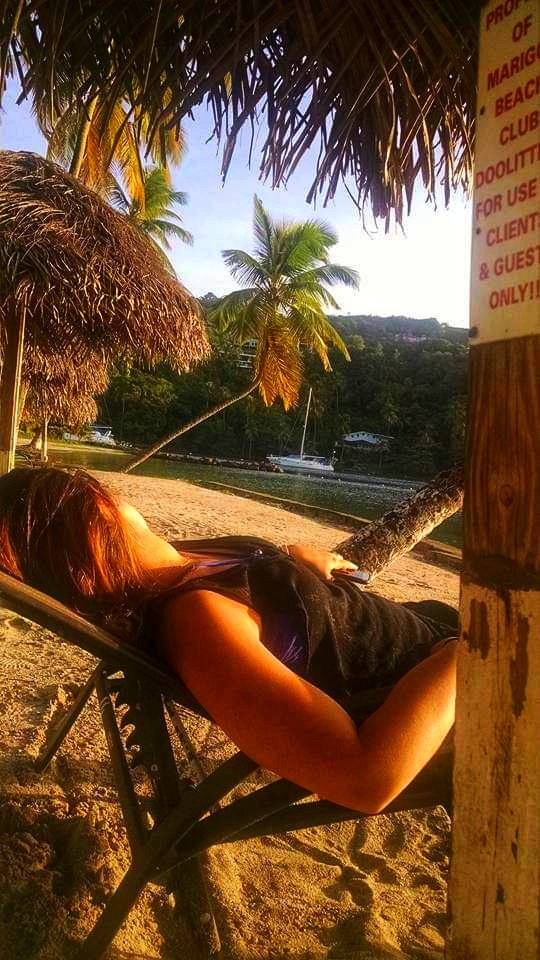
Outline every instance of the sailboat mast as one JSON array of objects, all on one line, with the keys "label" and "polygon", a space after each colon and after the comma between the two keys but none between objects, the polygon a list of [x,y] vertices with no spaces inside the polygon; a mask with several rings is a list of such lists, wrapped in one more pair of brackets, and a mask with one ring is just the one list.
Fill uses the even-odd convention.
[{"label": "sailboat mast", "polygon": [[307,425],[310,407],[312,394],[312,388],[310,387],[309,391],[308,398],[304,423],[302,439],[300,451],[300,459],[303,459]]}]

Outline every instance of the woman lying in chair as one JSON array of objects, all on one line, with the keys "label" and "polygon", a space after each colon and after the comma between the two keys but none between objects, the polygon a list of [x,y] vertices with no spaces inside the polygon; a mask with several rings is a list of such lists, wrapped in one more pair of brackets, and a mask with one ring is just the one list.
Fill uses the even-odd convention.
[{"label": "woman lying in chair", "polygon": [[[397,604],[361,589],[347,577],[356,567],[338,555],[294,544],[281,549],[257,538],[219,538],[211,541],[169,543],[151,531],[139,512],[85,473],[46,468],[19,468],[0,478],[0,567],[9,574],[53,596],[92,620],[107,624],[121,610],[138,614],[135,640],[162,657],[240,749],[263,766],[332,801],[368,813],[377,813],[402,791],[440,747],[454,720],[456,642],[457,622],[455,610],[441,603]],[[378,686],[394,687],[383,705],[358,727],[335,700]]]}]

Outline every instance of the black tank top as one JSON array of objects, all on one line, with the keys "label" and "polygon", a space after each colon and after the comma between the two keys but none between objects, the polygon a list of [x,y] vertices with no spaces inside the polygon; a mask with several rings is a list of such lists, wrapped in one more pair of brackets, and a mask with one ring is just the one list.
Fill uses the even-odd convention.
[{"label": "black tank top", "polygon": [[[180,552],[201,553],[231,559],[232,565],[199,578],[195,577],[170,589],[149,603],[144,619],[149,628],[159,614],[159,607],[173,595],[199,589],[209,590],[243,603],[258,613],[262,625],[262,642],[284,663],[334,698],[339,699],[375,687],[392,685],[405,673],[432,651],[434,643],[457,633],[457,613],[446,604],[399,604],[367,591],[342,576],[327,581],[268,542],[252,537],[225,537],[211,540],[181,541],[172,543]],[[437,612],[438,620],[425,614],[426,610]],[[150,638],[152,630],[143,628],[143,636]]]}]

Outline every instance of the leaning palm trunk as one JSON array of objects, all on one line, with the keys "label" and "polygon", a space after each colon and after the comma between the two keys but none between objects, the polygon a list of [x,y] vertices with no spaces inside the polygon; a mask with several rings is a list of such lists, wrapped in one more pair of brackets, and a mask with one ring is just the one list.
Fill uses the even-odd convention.
[{"label": "leaning palm trunk", "polygon": [[461,508],[463,497],[463,470],[460,464],[451,469],[440,473],[428,484],[358,533],[339,543],[335,548],[342,556],[356,563],[373,578],[395,559],[407,552],[436,526]]},{"label": "leaning palm trunk", "polygon": [[92,120],[95,113],[98,101],[98,94],[92,94],[86,103],[77,134],[77,138],[69,171],[72,176],[79,177],[87,146]]},{"label": "leaning palm trunk", "polygon": [[176,439],[206,420],[222,411],[228,407],[250,395],[259,385],[258,379],[245,390],[231,399],[226,401],[207,411],[157,442],[149,448],[140,456],[129,464],[123,471],[123,473],[128,473],[143,463],[169,443]]}]

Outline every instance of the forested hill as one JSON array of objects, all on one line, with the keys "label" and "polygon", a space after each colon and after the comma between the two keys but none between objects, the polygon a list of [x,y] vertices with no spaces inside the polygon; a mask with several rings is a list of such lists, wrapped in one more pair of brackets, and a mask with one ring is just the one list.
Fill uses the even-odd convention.
[{"label": "forested hill", "polygon": [[456,343],[466,343],[468,338],[467,330],[462,327],[454,327],[447,324],[442,324],[434,318],[413,318],[404,316],[348,315],[332,315],[330,318],[336,327],[344,334],[360,334],[366,338],[389,338],[411,342],[420,342],[432,339],[444,339]]},{"label": "forested hill", "polygon": [[[330,456],[335,448],[341,459],[338,467],[360,472],[386,473],[394,476],[424,478],[452,464],[462,453],[466,400],[467,335],[465,329],[443,326],[434,319],[342,315],[330,318],[348,345],[350,363],[336,351],[331,352],[332,371],[326,374],[318,361],[309,353],[304,356],[304,381],[298,407],[287,414],[279,402],[267,409],[256,395],[240,401],[183,436],[170,449],[199,455],[262,460],[267,454],[298,452],[309,385],[314,389],[307,438],[306,453]],[[235,346],[210,330],[215,352],[209,362],[180,375],[163,366],[152,370],[116,368],[109,389],[100,401],[100,418],[111,425],[116,438],[144,446],[227,398],[232,398],[250,382],[249,350]],[[392,437],[388,450],[381,459],[380,449],[353,449],[340,443],[342,436],[354,431],[370,431]]]}]

